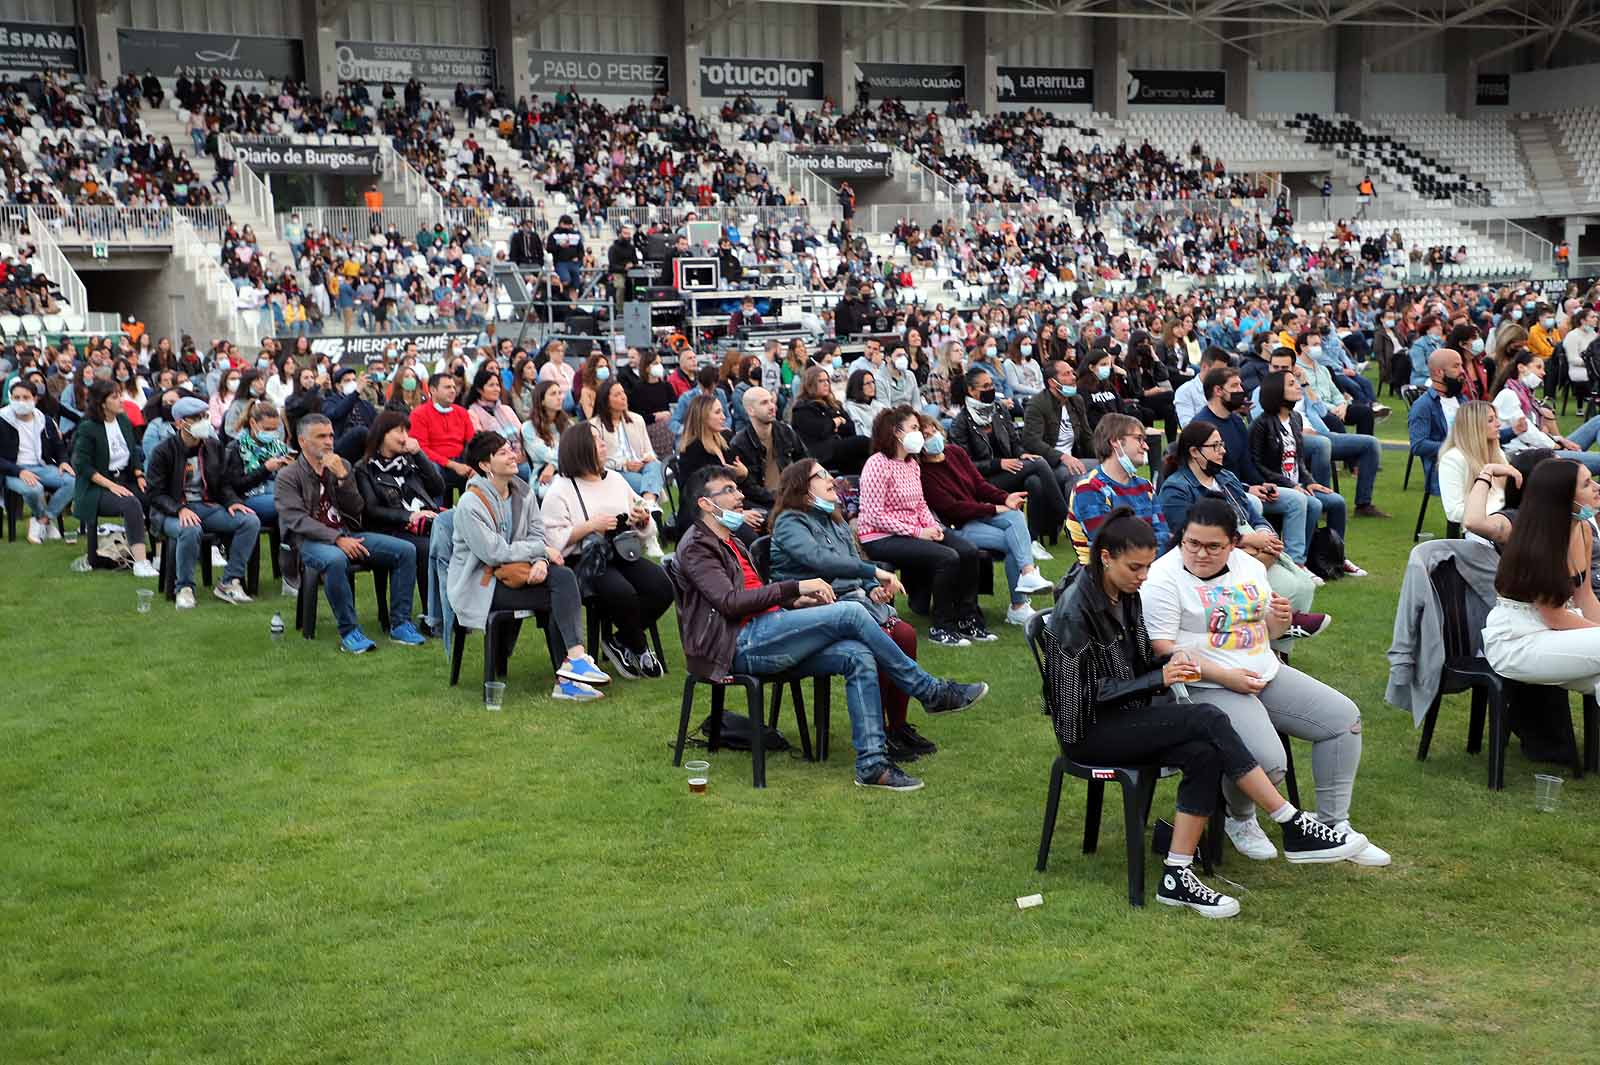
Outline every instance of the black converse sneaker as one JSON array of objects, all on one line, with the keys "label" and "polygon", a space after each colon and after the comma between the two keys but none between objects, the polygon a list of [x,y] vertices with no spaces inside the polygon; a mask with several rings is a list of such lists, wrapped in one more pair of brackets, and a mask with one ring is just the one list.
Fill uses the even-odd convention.
[{"label": "black converse sneaker", "polygon": [[1176,907],[1187,907],[1208,918],[1227,918],[1237,915],[1241,907],[1236,899],[1213,890],[1202,882],[1191,866],[1178,867],[1164,864],[1162,871],[1161,882],[1157,892],[1157,901],[1165,905]]},{"label": "black converse sneaker", "polygon": [[1353,831],[1342,831],[1323,822],[1302,810],[1283,826],[1283,849],[1286,860],[1291,863],[1329,863],[1343,861],[1363,852],[1368,847],[1368,840],[1363,834]]}]

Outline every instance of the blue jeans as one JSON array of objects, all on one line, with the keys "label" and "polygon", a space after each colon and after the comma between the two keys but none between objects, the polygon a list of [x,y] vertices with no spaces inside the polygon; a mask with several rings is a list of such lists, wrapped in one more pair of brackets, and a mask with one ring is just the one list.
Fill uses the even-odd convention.
[{"label": "blue jeans", "polygon": [[1376,398],[1376,389],[1370,380],[1363,376],[1359,375],[1353,377],[1347,376],[1340,372],[1329,372],[1336,387],[1357,402],[1369,405],[1375,404]]},{"label": "blue jeans", "polygon": [[[52,521],[64,513],[72,502],[76,478],[65,475],[56,466],[35,465],[20,467],[38,478],[38,485],[29,487],[18,475],[5,478],[5,488],[21,495],[35,518],[47,518]],[[45,494],[48,490],[48,501]]]},{"label": "blue jeans", "polygon": [[256,547],[260,533],[260,522],[254,513],[232,514],[220,505],[202,502],[192,502],[185,505],[202,519],[200,526],[183,526],[177,517],[162,518],[162,529],[174,553],[174,589],[193,588],[202,532],[229,537],[224,582],[242,580],[247,564]]},{"label": "blue jeans", "polygon": [[1346,502],[1342,495],[1331,492],[1318,492],[1311,499],[1312,505],[1308,507],[1306,533],[1308,539],[1315,531],[1319,517],[1325,518],[1328,528],[1339,535],[1342,540],[1345,536],[1347,509]]},{"label": "blue jeans", "polygon": [[1587,451],[1600,437],[1600,414],[1590,419],[1571,433],[1567,437],[1582,450]]},{"label": "blue jeans", "polygon": [[[390,582],[390,628],[411,622],[416,577],[415,549],[411,543],[397,538],[375,533],[345,533],[364,544],[368,552],[367,560],[373,567],[388,571]],[[299,549],[304,566],[321,571],[328,601],[336,619],[341,638],[359,627],[348,571],[349,561],[341,549],[331,543],[301,541]]]},{"label": "blue jeans", "polygon": [[1316,525],[1322,509],[1318,504],[1315,515],[1307,515],[1314,502],[1311,498],[1296,490],[1279,487],[1276,499],[1262,502],[1263,513],[1281,515],[1283,519],[1282,537],[1286,553],[1298,564],[1304,565],[1308,553],[1310,536]]},{"label": "blue jeans", "polygon": [[581,262],[573,260],[555,262],[554,269],[563,286],[574,286],[578,284],[581,278]]},{"label": "blue jeans", "polygon": [[639,494],[652,494],[659,499],[664,495],[664,478],[662,462],[658,460],[647,463],[640,471],[619,470],[626,482]]},{"label": "blue jeans", "polygon": [[[1357,462],[1358,468],[1355,474],[1355,506],[1363,507],[1373,501],[1373,486],[1378,480],[1378,437],[1366,437],[1365,433],[1327,433],[1317,438],[1328,441],[1328,454],[1319,471],[1315,466],[1310,473],[1320,485],[1333,486],[1333,462]],[[1311,459],[1308,453],[1306,459],[1308,465]]]},{"label": "blue jeans", "polygon": [[272,482],[268,481],[269,490],[245,497],[244,502],[255,513],[263,527],[275,525],[277,521],[277,516],[274,493],[269,489]]},{"label": "blue jeans", "polygon": [[895,685],[912,697],[922,698],[933,693],[937,680],[917,666],[874,621],[865,608],[857,603],[838,602],[799,610],[782,610],[753,616],[739,631],[733,663],[733,671],[762,676],[794,669],[806,675],[843,675],[858,776],[865,776],[886,762],[883,707],[877,673],[881,667]]},{"label": "blue jeans", "polygon": [[966,523],[959,528],[960,533],[980,548],[1005,552],[1004,562],[1008,586],[1011,590],[1011,601],[1014,606],[1026,602],[1028,597],[1015,591],[1023,567],[1033,565],[1031,541],[1026,519],[1019,511],[1005,511],[987,519],[977,519]]}]

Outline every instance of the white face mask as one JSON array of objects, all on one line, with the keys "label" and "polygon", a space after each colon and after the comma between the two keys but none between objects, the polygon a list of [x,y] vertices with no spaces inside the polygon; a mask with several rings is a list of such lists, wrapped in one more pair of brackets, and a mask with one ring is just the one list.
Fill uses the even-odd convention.
[{"label": "white face mask", "polygon": [[340,388],[342,393],[346,395],[354,394],[358,389],[359,385],[356,380],[347,380],[341,384]]},{"label": "white face mask", "polygon": [[907,370],[909,363],[908,357],[904,355],[896,355],[893,360],[893,364],[896,370],[901,371]]},{"label": "white face mask", "polygon": [[1531,390],[1537,388],[1541,382],[1539,375],[1531,373],[1521,374],[1519,379],[1524,386]]},{"label": "white face mask", "polygon": [[924,447],[925,441],[923,434],[918,430],[914,429],[905,433],[901,438],[901,444],[909,455],[915,455],[921,453]]},{"label": "white face mask", "polygon": [[205,440],[212,437],[214,429],[209,420],[202,419],[185,427],[191,436],[199,440]]},{"label": "white face mask", "polygon": [[11,404],[11,409],[20,417],[25,419],[30,417],[35,412],[36,406],[36,401],[32,399],[14,400]]},{"label": "white face mask", "polygon": [[651,364],[650,371],[650,375],[653,380],[659,380],[663,378],[665,374],[664,366],[660,362]]}]

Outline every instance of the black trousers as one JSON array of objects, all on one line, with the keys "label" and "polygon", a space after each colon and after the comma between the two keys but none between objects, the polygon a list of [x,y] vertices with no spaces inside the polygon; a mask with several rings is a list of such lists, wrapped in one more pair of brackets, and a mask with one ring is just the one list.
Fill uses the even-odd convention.
[{"label": "black trousers", "polygon": [[661,617],[672,604],[674,599],[672,585],[663,568],[647,557],[633,562],[623,562],[613,559],[604,574],[596,580],[589,609],[601,611],[614,627],[618,639],[632,652],[639,653],[648,649],[645,632],[647,627]]},{"label": "black trousers", "polygon": [[130,546],[146,543],[145,497],[141,492],[129,469],[125,469],[120,477],[111,478],[131,492],[131,496],[121,496],[103,488],[98,499],[97,515],[79,516],[80,528],[88,529],[96,524],[96,517],[120,517],[124,520],[125,534]]},{"label": "black trousers", "polygon": [[988,481],[1005,492],[1024,491],[1029,492],[1027,512],[1030,534],[1036,539],[1056,534],[1068,514],[1068,505],[1060,482],[1046,461],[1040,458],[1024,460],[1023,468],[1015,473],[998,471],[988,477]]},{"label": "black trousers", "polygon": [[909,568],[931,573],[932,623],[934,627],[949,629],[962,619],[982,615],[978,605],[978,579],[979,549],[969,540],[947,529],[941,541],[923,540],[915,537],[891,536],[862,544],[863,553],[871,560],[888,563],[902,569]]},{"label": "black trousers", "polygon": [[548,611],[557,630],[562,651],[582,644],[585,637],[581,615],[581,602],[577,580],[570,567],[549,565],[544,583],[514,589],[496,581],[490,610],[517,610]]},{"label": "black trousers", "polygon": [[1104,711],[1076,743],[1066,746],[1065,753],[1076,762],[1094,765],[1123,765],[1158,764],[1182,769],[1176,804],[1179,812],[1208,818],[1215,808],[1223,775],[1235,781],[1259,766],[1223,711],[1210,704],[1160,700],[1140,708]]},{"label": "black trousers", "polygon": [[1170,391],[1138,397],[1139,417],[1147,427],[1155,425],[1158,420],[1162,422],[1166,440],[1170,443],[1176,439],[1179,431],[1178,421],[1176,416],[1174,393]]},{"label": "black trousers", "polygon": [[1336,432],[1349,431],[1360,434],[1373,435],[1374,417],[1372,408],[1368,405],[1351,401],[1346,408],[1346,417],[1342,419],[1330,412],[1323,419],[1330,431]]}]

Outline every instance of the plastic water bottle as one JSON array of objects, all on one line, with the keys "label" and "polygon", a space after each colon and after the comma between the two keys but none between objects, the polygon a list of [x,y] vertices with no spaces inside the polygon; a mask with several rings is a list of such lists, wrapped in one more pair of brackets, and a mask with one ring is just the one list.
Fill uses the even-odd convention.
[{"label": "plastic water bottle", "polygon": [[284,621],[280,613],[275,612],[270,620],[269,627],[271,638],[274,643],[281,643],[285,632],[285,626]]}]

